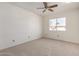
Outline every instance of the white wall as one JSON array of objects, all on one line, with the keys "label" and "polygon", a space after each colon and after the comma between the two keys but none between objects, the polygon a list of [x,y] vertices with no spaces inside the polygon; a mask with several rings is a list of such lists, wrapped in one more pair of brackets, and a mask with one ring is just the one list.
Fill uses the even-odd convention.
[{"label": "white wall", "polygon": [[[18,7],[11,5],[7,3],[0,3],[0,49],[2,49],[14,46],[25,42],[40,38],[42,35],[42,18],[39,16],[31,12]],[[15,40],[15,42],[11,41],[14,40]]]},{"label": "white wall", "polygon": [[[67,41],[77,43],[79,43],[79,9],[73,9],[65,11],[58,13],[52,13],[51,15],[45,16],[43,21],[44,25],[43,28],[44,26],[43,30],[44,28],[43,32],[44,30],[43,35],[43,36],[49,38],[54,39]],[[48,28],[48,23],[49,19],[57,18],[61,18],[59,17],[66,17],[66,25],[67,23],[66,29],[68,29],[64,32],[57,32],[49,31]],[[59,36],[59,37],[58,38],[58,36]]]}]

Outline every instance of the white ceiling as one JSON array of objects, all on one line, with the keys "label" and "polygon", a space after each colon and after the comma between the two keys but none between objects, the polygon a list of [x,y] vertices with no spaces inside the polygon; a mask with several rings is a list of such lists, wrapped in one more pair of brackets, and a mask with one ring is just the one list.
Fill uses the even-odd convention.
[{"label": "white ceiling", "polygon": [[42,13],[42,10],[44,9],[36,9],[42,7],[43,7],[43,3],[41,2],[10,2],[10,4],[20,7],[33,12],[37,14],[42,16],[51,14],[55,12],[58,12],[69,9],[78,8],[79,7],[79,3],[77,2],[66,3],[64,2],[48,2],[48,5],[58,4],[58,7],[54,8],[54,12],[51,12],[47,10],[45,13]]}]

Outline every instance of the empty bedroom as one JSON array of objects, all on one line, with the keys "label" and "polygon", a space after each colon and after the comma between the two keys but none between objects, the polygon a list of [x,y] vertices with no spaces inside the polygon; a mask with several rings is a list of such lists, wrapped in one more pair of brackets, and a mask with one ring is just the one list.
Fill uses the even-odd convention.
[{"label": "empty bedroom", "polygon": [[0,2],[0,56],[79,56],[79,2]]}]

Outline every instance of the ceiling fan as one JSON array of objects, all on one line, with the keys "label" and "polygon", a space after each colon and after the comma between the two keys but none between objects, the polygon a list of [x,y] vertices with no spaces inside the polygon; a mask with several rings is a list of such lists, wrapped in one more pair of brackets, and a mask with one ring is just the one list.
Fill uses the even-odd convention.
[{"label": "ceiling fan", "polygon": [[40,8],[36,8],[39,9],[45,9],[42,11],[43,13],[47,10],[48,10],[52,12],[54,11],[50,8],[54,8],[58,6],[59,5],[55,4],[50,6],[49,7],[47,2],[43,2],[44,7]]}]

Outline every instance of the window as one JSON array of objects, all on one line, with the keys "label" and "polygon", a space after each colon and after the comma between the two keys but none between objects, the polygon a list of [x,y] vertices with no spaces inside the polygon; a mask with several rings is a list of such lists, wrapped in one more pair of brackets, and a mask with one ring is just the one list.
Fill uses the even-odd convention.
[{"label": "window", "polygon": [[66,18],[64,17],[62,18],[50,19],[49,22],[49,30],[52,31],[66,31]]}]

